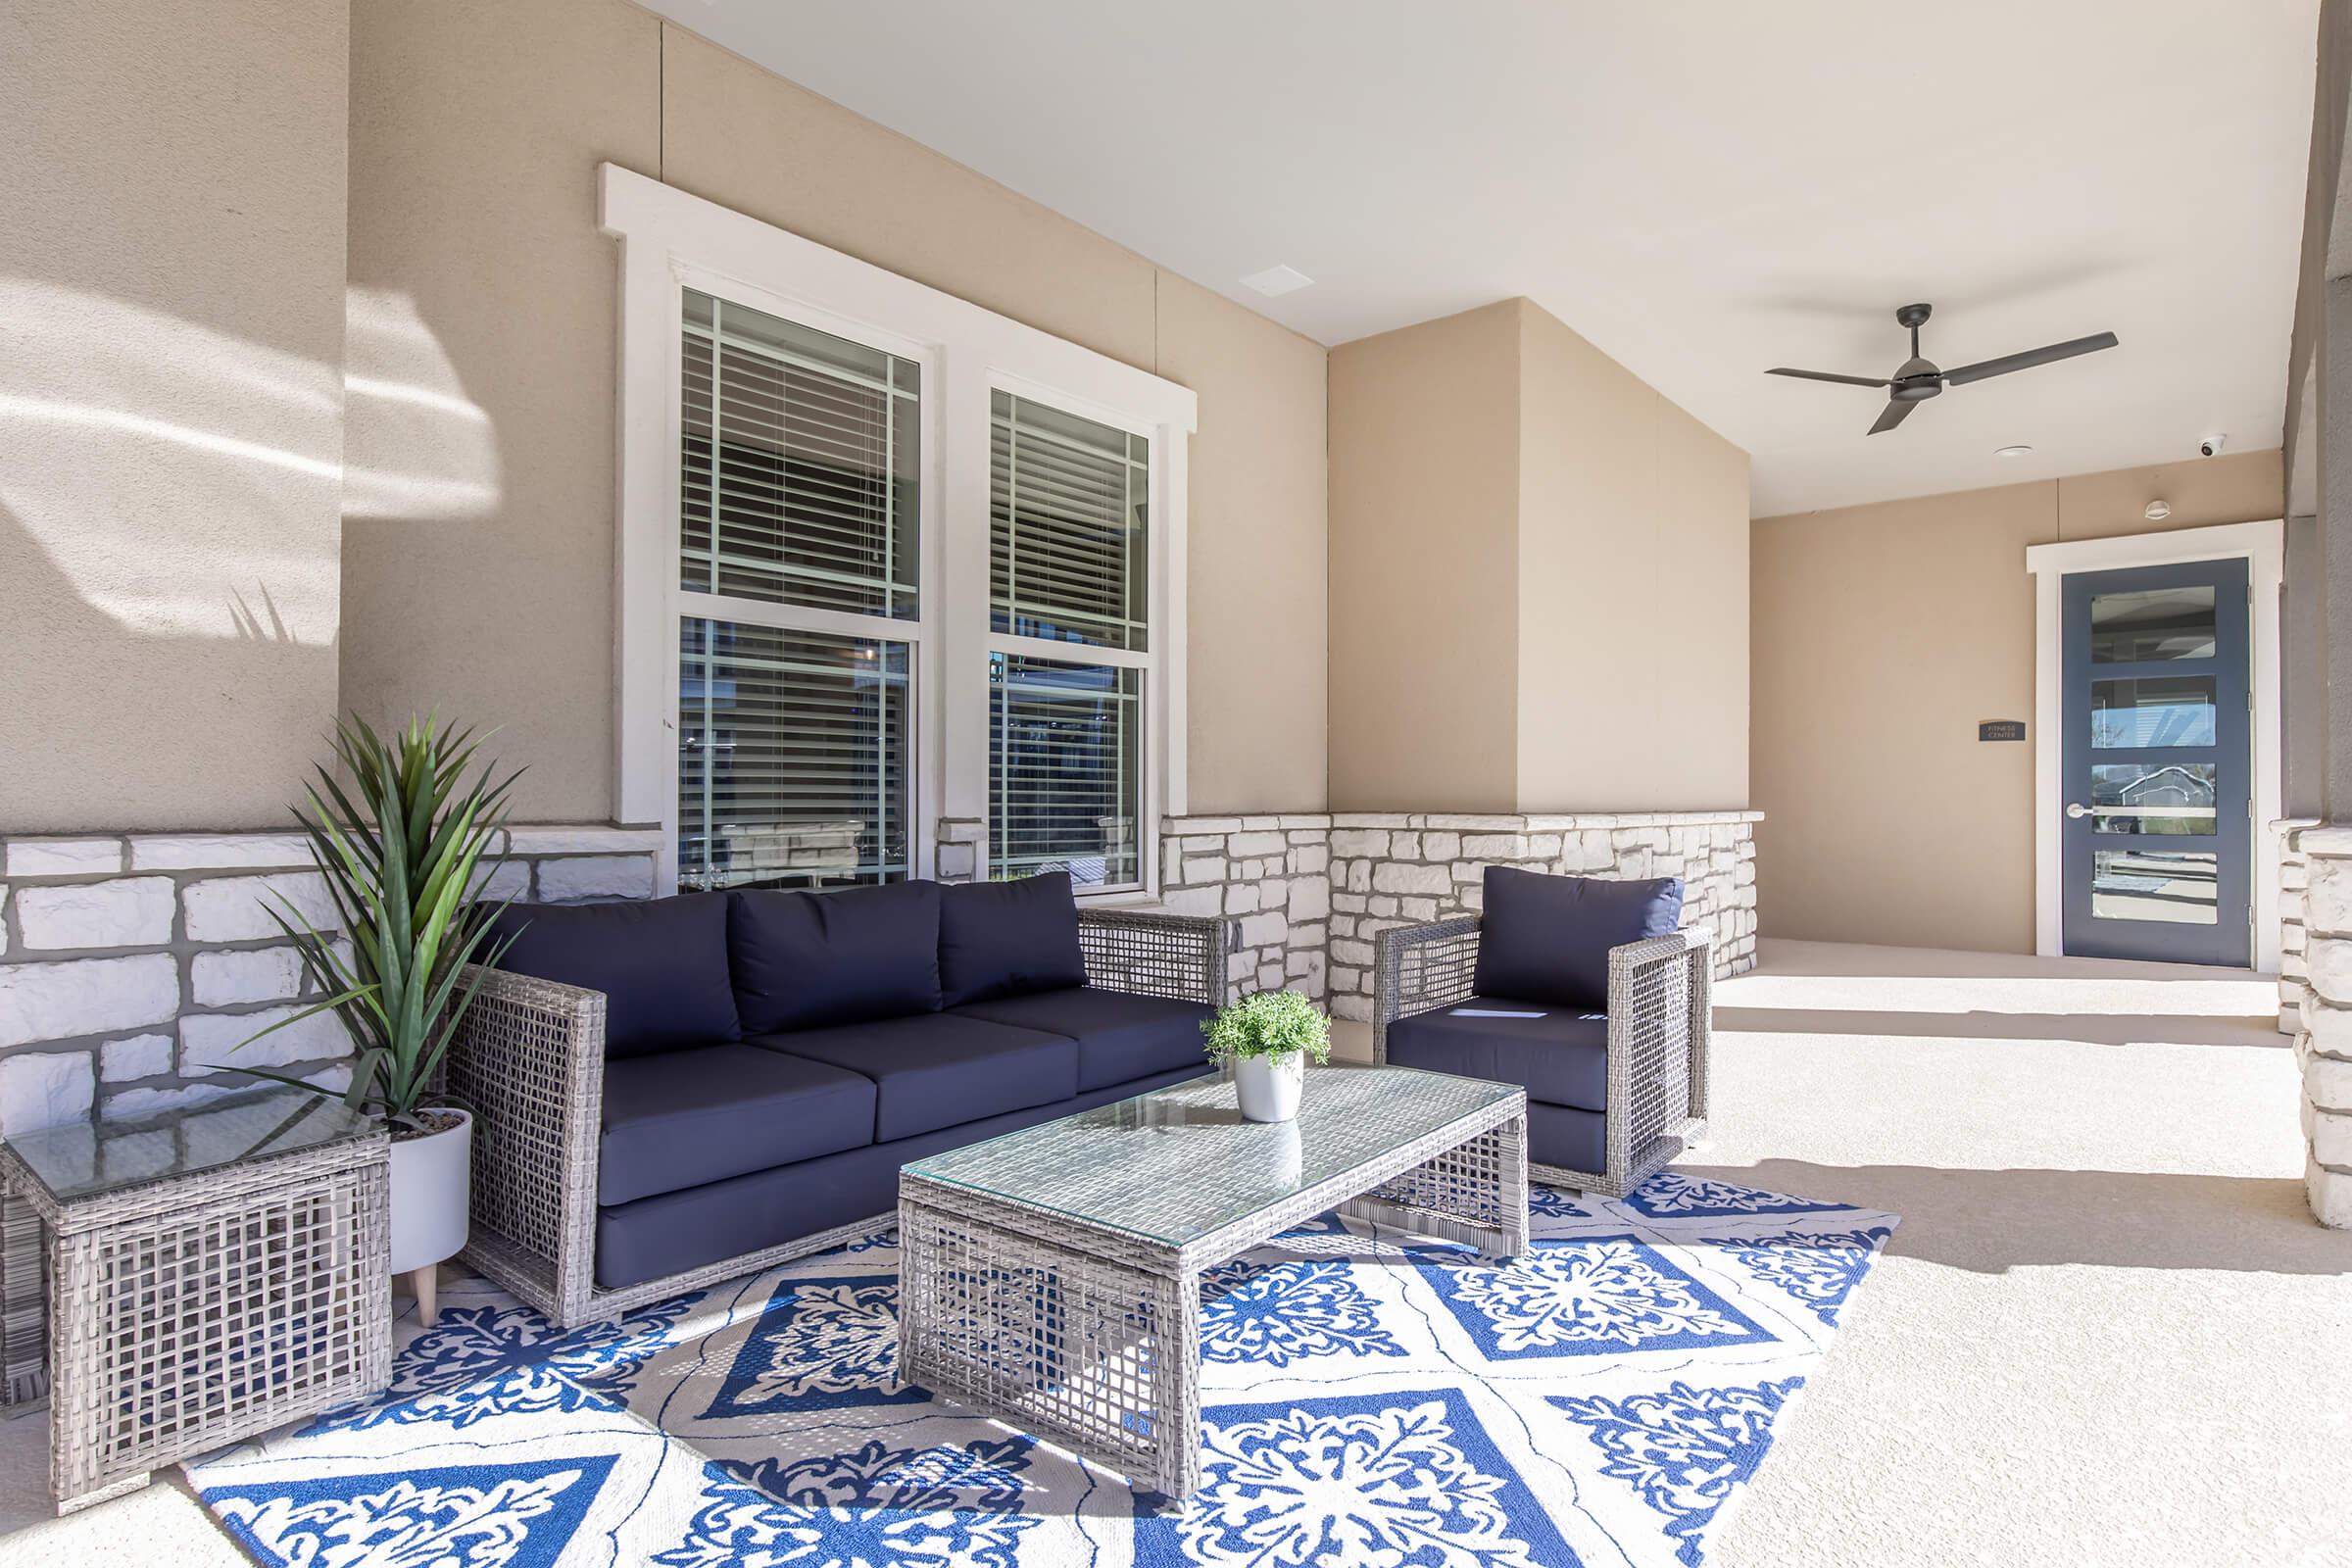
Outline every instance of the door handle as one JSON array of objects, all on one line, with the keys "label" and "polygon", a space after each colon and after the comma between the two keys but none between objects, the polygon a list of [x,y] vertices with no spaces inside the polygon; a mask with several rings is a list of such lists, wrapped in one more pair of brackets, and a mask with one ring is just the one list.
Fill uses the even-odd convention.
[{"label": "door handle", "polygon": [[2090,814],[2090,808],[2082,804],[2079,803],[2069,803],[2065,808],[2065,813],[2068,818],[2078,820]]}]

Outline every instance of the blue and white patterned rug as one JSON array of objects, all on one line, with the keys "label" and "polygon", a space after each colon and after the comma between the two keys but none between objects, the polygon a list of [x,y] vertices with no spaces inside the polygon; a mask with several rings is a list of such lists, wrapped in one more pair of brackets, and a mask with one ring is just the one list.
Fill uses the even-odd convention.
[{"label": "blue and white patterned rug", "polygon": [[1750,1477],[1897,1218],[1666,1173],[1617,1203],[1536,1189],[1533,1249],[1507,1265],[1324,1218],[1218,1270],[1203,1285],[1204,1487],[1178,1506],[1024,1436],[939,1403],[893,1379],[897,1252],[891,1233],[603,1325],[563,1333],[479,1279],[453,1288],[431,1332],[407,1324],[392,1391],[380,1401],[189,1465],[203,1501],[261,1563],[304,1568],[712,1568],[837,1564],[868,1568],[1355,1564],[1627,1568],[1700,1563],[1708,1531]]}]

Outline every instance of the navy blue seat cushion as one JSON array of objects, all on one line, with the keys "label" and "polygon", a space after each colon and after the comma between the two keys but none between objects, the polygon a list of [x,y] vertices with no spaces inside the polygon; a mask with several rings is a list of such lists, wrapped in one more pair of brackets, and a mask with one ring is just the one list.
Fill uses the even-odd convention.
[{"label": "navy blue seat cushion", "polygon": [[739,1040],[741,1031],[727,965],[727,894],[700,893],[656,900],[578,905],[509,905],[494,918],[494,940],[514,937],[498,961],[502,969],[603,992],[607,996],[606,1054],[609,1059]]},{"label": "navy blue seat cushion", "polygon": [[1078,1046],[1077,1088],[1081,1093],[1205,1061],[1201,1024],[1213,1015],[1213,1009],[1200,1004],[1092,987],[1077,987],[970,1004],[956,1009],[957,1014],[1071,1038]]},{"label": "navy blue seat cushion", "polygon": [[1605,1116],[1599,1112],[1531,1102],[1528,1108],[1528,1156],[1531,1162],[1597,1176],[1606,1176]]},{"label": "navy blue seat cushion", "polygon": [[602,1288],[617,1289],[703,1266],[857,1222],[887,1225],[895,1205],[901,1164],[1208,1072],[1204,1061],[1175,1072],[884,1145],[874,1145],[599,1209],[594,1276]]},{"label": "navy blue seat cushion", "polygon": [[944,1006],[1085,985],[1087,976],[1078,935],[1077,911],[1067,873],[1054,872],[1014,881],[951,884],[942,888],[939,964]]},{"label": "navy blue seat cushion", "polygon": [[1492,865],[1485,870],[1481,937],[1474,986],[1482,995],[1514,997],[1600,1010],[1608,1005],[1608,954],[1616,947],[1676,931],[1684,894],[1681,879],[1626,880],[1556,876]]},{"label": "navy blue seat cushion", "polygon": [[933,882],[910,881],[820,893],[742,890],[730,894],[729,956],[737,1005],[745,1034],[760,1034],[935,1011],[939,1006],[940,886]]},{"label": "navy blue seat cushion", "polygon": [[605,1069],[598,1187],[599,1203],[618,1203],[860,1147],[870,1142],[876,1092],[871,1080],[847,1070],[736,1043],[610,1061]]},{"label": "navy blue seat cushion", "polygon": [[1077,1046],[1067,1038],[948,1013],[936,1013],[755,1037],[750,1044],[858,1072],[876,1085],[875,1108],[869,1135],[876,1142],[886,1142],[1070,1098],[1077,1092]]},{"label": "navy blue seat cushion", "polygon": [[1387,1057],[1394,1064],[1519,1085],[1532,1101],[1597,1111],[1606,1109],[1606,1015],[1550,1004],[1481,996],[1457,1004],[1396,1020],[1387,1028]]}]

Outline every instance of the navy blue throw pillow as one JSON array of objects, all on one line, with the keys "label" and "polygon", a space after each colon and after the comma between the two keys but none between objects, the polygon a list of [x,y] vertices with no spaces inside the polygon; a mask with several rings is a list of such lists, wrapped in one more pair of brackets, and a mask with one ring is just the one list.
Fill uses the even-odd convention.
[{"label": "navy blue throw pillow", "polygon": [[1084,985],[1087,977],[1078,936],[1077,910],[1067,873],[1051,872],[1016,881],[951,884],[942,888],[939,965],[944,1006]]},{"label": "navy blue throw pillow", "polygon": [[727,895],[699,893],[663,899],[580,905],[508,905],[495,919],[493,940],[515,937],[499,960],[501,969],[600,991],[608,997],[606,1053],[610,1059],[648,1054],[680,1047],[736,1042],[741,1032],[727,966]]},{"label": "navy blue throw pillow", "polygon": [[1480,995],[1604,1011],[1608,1004],[1608,954],[1615,947],[1672,933],[1678,928],[1684,890],[1680,878],[1645,880],[1596,879],[1550,875],[1492,865],[1485,870],[1480,946],[1475,984]]},{"label": "navy blue throw pillow", "polygon": [[940,885],[909,881],[819,893],[747,890],[733,893],[729,944],[737,1004],[746,1032],[754,1035],[933,1012],[939,1008]]}]

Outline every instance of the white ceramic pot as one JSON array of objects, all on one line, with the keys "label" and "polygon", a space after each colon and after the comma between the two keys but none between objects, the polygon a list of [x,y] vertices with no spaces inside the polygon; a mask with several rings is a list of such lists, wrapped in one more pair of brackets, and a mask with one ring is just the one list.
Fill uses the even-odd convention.
[{"label": "white ceramic pot", "polygon": [[396,1138],[389,1147],[391,1271],[398,1275],[440,1262],[461,1250],[468,1239],[471,1114],[452,1109],[447,1112],[464,1118],[457,1125],[418,1137]]},{"label": "white ceramic pot", "polygon": [[1249,1121],[1268,1123],[1291,1121],[1296,1116],[1301,1093],[1305,1058],[1303,1053],[1295,1051],[1281,1057],[1242,1056],[1234,1059],[1234,1075],[1241,1113]]}]

